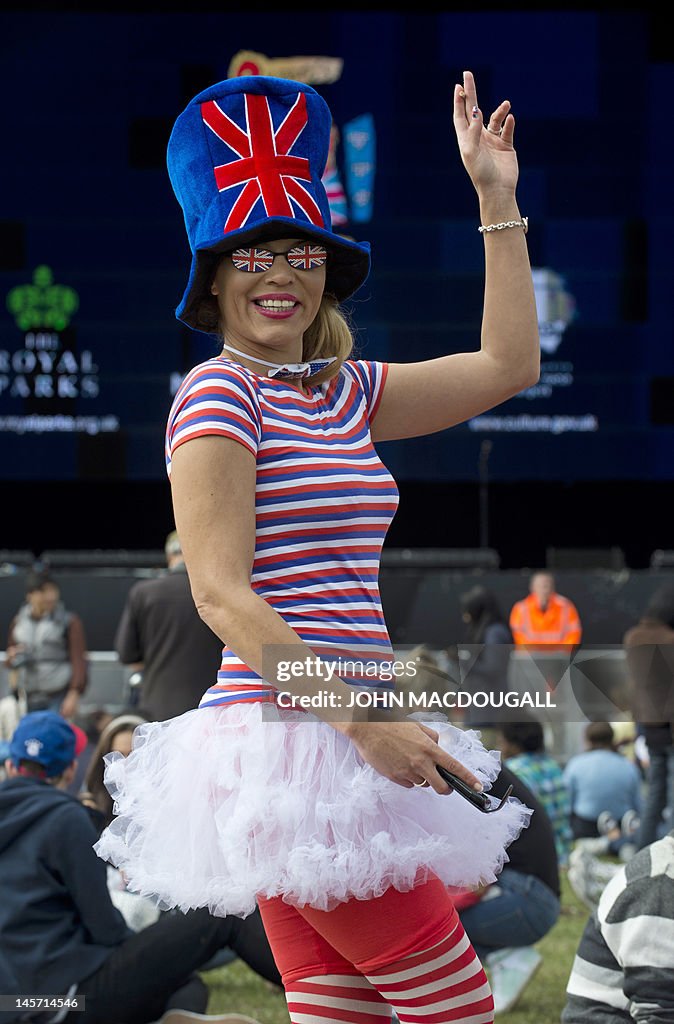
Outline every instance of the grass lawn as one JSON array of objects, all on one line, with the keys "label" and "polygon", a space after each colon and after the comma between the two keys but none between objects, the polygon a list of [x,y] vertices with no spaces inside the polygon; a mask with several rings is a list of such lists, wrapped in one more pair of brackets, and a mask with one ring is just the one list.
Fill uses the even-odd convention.
[{"label": "grass lawn", "polygon": [[[562,913],[556,925],[537,947],[543,955],[544,961],[514,1009],[498,1018],[511,1024],[559,1024],[561,1012],[565,1001],[565,989],[572,963],[589,911],[576,897],[562,871]],[[288,1024],[289,1019],[283,995],[269,990],[265,983],[241,961],[237,960],[221,968],[205,973],[203,977],[210,989],[209,1013],[237,1012],[251,1016],[263,1024]]]}]

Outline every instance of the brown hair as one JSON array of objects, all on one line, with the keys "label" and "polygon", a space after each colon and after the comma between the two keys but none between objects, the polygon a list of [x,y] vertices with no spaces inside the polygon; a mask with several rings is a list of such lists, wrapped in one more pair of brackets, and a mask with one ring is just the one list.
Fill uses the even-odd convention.
[{"label": "brown hair", "polygon": [[210,267],[207,263],[204,272],[204,279],[206,283],[201,296],[195,305],[193,318],[195,327],[199,330],[209,334],[221,335],[220,324],[220,316],[217,298],[210,291],[218,266],[222,258],[221,253],[211,257]]},{"label": "brown hair", "polygon": [[55,775],[47,775],[47,771],[40,763],[25,759],[20,759],[16,768],[21,776],[39,779],[56,788],[58,788],[65,776],[68,767]]},{"label": "brown hair", "polygon": [[337,375],[343,363],[352,353],[354,341],[352,331],[344,313],[333,296],[329,294],[324,294],[316,317],[304,334],[303,343],[303,360],[308,361],[335,356],[337,360],[321,372],[309,378],[312,385],[320,384]]},{"label": "brown hair", "polygon": [[613,749],[614,745],[614,732],[610,723],[606,722],[590,722],[585,730],[585,736],[587,741],[592,747]]},{"label": "brown hair", "polygon": [[123,714],[112,720],[104,729],[92,754],[85,777],[84,784],[86,792],[79,795],[81,800],[90,798],[106,819],[105,824],[109,824],[113,817],[113,800],[103,782],[105,765],[103,759],[107,754],[111,753],[113,740],[119,733],[133,730],[147,721],[144,717],[134,714]]}]

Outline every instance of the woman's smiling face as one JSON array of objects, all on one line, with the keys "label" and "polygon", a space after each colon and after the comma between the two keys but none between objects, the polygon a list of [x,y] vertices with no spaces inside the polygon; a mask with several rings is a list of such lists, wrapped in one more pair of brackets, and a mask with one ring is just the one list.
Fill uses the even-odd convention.
[{"label": "woman's smiling face", "polygon": [[294,247],[303,244],[304,239],[283,239],[259,243],[257,247],[275,255],[269,267],[259,272],[248,272],[236,268],[229,253],[221,259],[210,290],[217,299],[224,337],[228,343],[273,349],[282,358],[300,359],[302,354],[302,341],[304,333],[317,316],[325,286],[326,264],[305,270],[291,266],[284,254]]}]

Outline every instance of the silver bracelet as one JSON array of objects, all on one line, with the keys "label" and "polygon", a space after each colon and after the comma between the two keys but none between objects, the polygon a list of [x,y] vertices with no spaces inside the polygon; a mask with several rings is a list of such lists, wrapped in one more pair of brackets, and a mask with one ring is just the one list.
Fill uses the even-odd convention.
[{"label": "silver bracelet", "polygon": [[504,222],[478,227],[478,231],[481,233],[488,233],[509,228],[522,227],[526,235],[528,228],[528,217],[524,217],[520,220]]}]

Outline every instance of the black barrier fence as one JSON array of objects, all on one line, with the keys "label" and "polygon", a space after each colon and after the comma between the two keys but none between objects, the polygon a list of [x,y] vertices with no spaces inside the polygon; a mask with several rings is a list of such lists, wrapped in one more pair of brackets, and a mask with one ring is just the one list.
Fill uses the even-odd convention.
[{"label": "black barrier fence", "polygon": [[[393,645],[425,644],[441,648],[463,640],[465,628],[460,615],[460,596],[478,583],[494,592],[506,617],[515,602],[527,595],[530,572],[517,570],[475,571],[410,567],[402,561],[396,565],[383,565],[380,572],[380,587],[385,617]],[[638,620],[654,591],[664,584],[674,585],[674,570],[625,570],[619,571],[558,571],[554,573],[558,592],[573,601],[578,610],[583,628],[583,644],[621,647],[625,631]],[[84,623],[89,651],[108,651],[113,649],[115,632],[129,590],[137,581],[157,576],[164,570],[158,565],[152,568],[53,569],[52,574],[59,586],[66,606],[80,615]],[[0,577],[0,647],[6,642],[8,625],[24,599],[24,570],[17,570]]]}]

